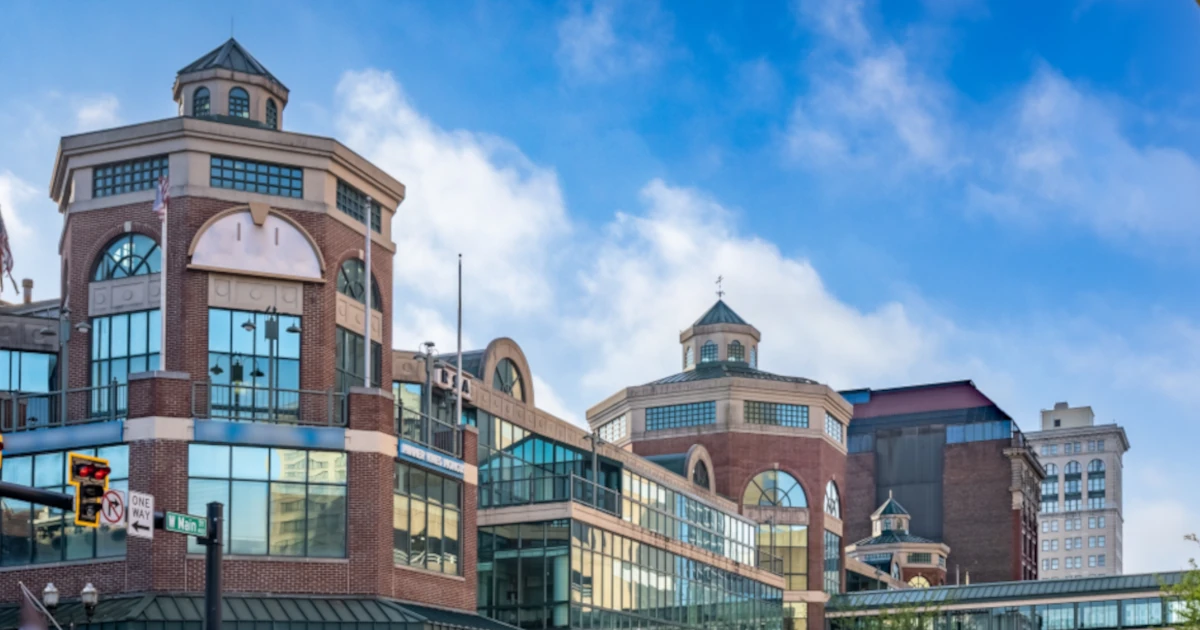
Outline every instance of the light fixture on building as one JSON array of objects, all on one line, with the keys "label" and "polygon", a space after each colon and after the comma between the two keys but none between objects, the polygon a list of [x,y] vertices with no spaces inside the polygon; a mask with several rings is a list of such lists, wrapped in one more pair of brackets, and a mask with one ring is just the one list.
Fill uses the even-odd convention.
[{"label": "light fixture on building", "polygon": [[257,328],[252,320],[248,319],[240,326],[248,332],[252,332]]},{"label": "light fixture on building", "polygon": [[285,331],[292,334],[299,334],[302,329],[295,324],[291,324]]},{"label": "light fixture on building", "polygon": [[87,334],[92,328],[90,324],[86,322],[81,322],[75,325],[75,330],[83,334]]},{"label": "light fixture on building", "polygon": [[50,611],[55,610],[59,602],[59,590],[51,583],[47,583],[42,592],[42,602],[46,609]]},{"label": "light fixture on building", "polygon": [[217,376],[221,375],[224,371],[219,364],[215,364],[210,368],[210,372],[214,375]]},{"label": "light fixture on building", "polygon": [[81,591],[81,601],[84,606],[89,625],[90,624],[98,602],[99,596],[99,591],[89,581]]}]

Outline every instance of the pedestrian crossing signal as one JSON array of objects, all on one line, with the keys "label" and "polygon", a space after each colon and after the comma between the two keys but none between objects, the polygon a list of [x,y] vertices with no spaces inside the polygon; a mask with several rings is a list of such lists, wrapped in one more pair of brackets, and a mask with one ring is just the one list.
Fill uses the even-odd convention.
[{"label": "pedestrian crossing signal", "polygon": [[108,480],[111,470],[108,460],[76,453],[68,453],[69,484],[75,489],[75,513],[74,520],[76,525],[96,528],[100,523],[100,512],[104,495],[108,488]]}]

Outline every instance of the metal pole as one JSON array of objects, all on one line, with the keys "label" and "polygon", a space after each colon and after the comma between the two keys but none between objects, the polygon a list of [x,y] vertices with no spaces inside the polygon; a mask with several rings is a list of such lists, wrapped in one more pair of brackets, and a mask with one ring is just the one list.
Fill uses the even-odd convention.
[{"label": "metal pole", "polygon": [[432,416],[432,387],[434,364],[434,360],[432,352],[433,346],[426,342],[425,349],[425,379],[423,395],[423,415],[420,422],[421,430],[421,439],[424,443],[428,443],[427,431],[432,427],[429,427],[429,420]]},{"label": "metal pole", "polygon": [[462,256],[461,252],[458,257],[458,293],[457,336],[456,383],[456,410],[455,419],[453,424],[457,426],[462,423],[462,382],[463,378],[462,357]]},{"label": "metal pole", "polygon": [[0,498],[9,498],[52,507],[70,512],[74,510],[74,498],[68,494],[38,489],[9,482],[0,482]]},{"label": "metal pole", "polygon": [[[169,319],[167,315],[167,292],[169,271],[168,242],[168,209],[164,206],[162,215],[161,260],[160,287],[160,370],[167,371],[167,326]],[[169,187],[169,178],[166,183]]]},{"label": "metal pole", "polygon": [[222,593],[221,570],[223,554],[223,504],[216,502],[210,502],[207,506],[207,521],[208,535],[203,542],[206,546],[205,613],[205,630],[221,630],[222,620]]},{"label": "metal pole", "polygon": [[60,329],[59,334],[60,352],[59,373],[60,403],[60,412],[61,426],[68,426],[67,394],[69,374],[68,365],[68,342],[70,338],[71,321],[69,317],[70,311],[64,308],[60,313]]},{"label": "metal pole", "polygon": [[365,246],[364,253],[365,264],[364,291],[365,295],[364,336],[364,387],[371,388],[371,362],[372,354],[371,350],[372,280],[371,253],[371,217],[372,201],[370,196],[366,196],[364,207]]}]

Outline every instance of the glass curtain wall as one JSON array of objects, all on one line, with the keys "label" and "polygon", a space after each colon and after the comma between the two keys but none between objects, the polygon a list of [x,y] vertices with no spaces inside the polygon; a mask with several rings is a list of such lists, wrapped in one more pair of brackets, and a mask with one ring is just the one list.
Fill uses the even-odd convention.
[{"label": "glass curtain wall", "polygon": [[211,402],[214,413],[237,419],[264,419],[283,416],[298,419],[300,402],[300,317],[292,315],[274,315],[258,312],[210,308],[208,314],[209,377],[211,384]]},{"label": "glass curtain wall", "polygon": [[393,560],[396,565],[414,566],[458,576],[460,566],[462,531],[461,505],[462,499],[462,483],[457,480],[443,477],[403,463],[396,463],[394,482],[393,525]]}]

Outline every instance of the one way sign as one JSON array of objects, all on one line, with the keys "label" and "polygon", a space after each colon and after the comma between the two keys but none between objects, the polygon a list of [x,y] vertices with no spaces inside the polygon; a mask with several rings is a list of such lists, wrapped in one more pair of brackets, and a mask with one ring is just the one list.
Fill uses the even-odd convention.
[{"label": "one way sign", "polygon": [[130,490],[128,494],[128,522],[127,535],[152,540],[154,531],[154,497],[148,494]]}]

